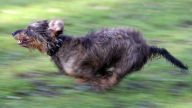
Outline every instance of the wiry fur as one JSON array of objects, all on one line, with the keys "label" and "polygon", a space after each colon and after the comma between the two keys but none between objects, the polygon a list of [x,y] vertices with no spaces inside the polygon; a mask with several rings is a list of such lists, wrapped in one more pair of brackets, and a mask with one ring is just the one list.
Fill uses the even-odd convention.
[{"label": "wiry fur", "polygon": [[153,45],[150,49],[152,54],[154,55],[152,56],[163,56],[164,57],[173,64],[178,67],[182,69],[188,69],[188,67],[186,66],[180,61],[171,55],[166,49],[162,48],[158,48],[154,46]]},{"label": "wiry fur", "polygon": [[[115,28],[105,28],[98,31],[89,33],[84,36],[78,37],[68,36],[64,34],[59,34],[64,36],[63,44],[59,50],[55,55],[51,56],[52,59],[55,63],[59,70],[67,75],[93,84],[96,89],[100,90],[107,89],[111,87],[120,82],[123,77],[128,74],[132,73],[133,71],[140,70],[152,55],[161,55],[177,66],[183,69],[188,69],[181,62],[172,56],[164,49],[160,49],[153,47],[149,46],[143,38],[140,32],[136,30],[128,28],[119,27]],[[38,45],[39,43],[45,52],[54,47],[56,41],[57,43],[57,36],[52,36],[52,34],[48,29],[48,21],[43,21],[45,22],[40,21],[38,26],[34,27],[29,26],[26,30],[22,30],[16,34],[15,39],[19,38],[21,33],[24,33],[26,37],[29,37],[37,42]]]}]

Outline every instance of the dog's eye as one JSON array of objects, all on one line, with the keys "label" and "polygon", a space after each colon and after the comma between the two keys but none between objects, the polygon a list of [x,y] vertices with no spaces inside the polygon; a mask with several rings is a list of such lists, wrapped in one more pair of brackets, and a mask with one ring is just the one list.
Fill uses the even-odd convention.
[{"label": "dog's eye", "polygon": [[32,29],[28,29],[26,32],[26,33],[28,36],[32,36],[33,32],[33,30]]},{"label": "dog's eye", "polygon": [[33,31],[32,27],[28,26],[27,29],[28,32],[33,32],[34,30]]}]

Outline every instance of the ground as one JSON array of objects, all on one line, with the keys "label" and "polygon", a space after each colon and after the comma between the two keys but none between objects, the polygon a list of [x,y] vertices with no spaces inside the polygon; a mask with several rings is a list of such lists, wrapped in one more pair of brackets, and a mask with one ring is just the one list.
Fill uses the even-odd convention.
[{"label": "ground", "polygon": [[87,90],[86,86],[81,85],[77,83],[72,79],[63,75],[56,74],[57,69],[51,61],[49,57],[36,51],[30,51],[24,48],[19,47],[16,41],[11,37],[11,32],[24,27],[33,21],[44,19],[63,18],[65,23],[65,33],[72,35],[82,35],[90,31],[105,27],[126,26],[140,30],[149,44],[163,47],[170,51],[174,56],[178,58],[190,67],[192,66],[192,16],[191,0],[62,0],[33,0],[29,1],[25,0],[0,0],[0,82],[0,108],[99,108],[155,108],[191,108],[192,102],[192,79],[191,68],[189,68],[189,72],[181,71],[162,58],[158,58],[148,62],[143,69],[128,76],[118,85],[111,90],[105,92],[99,93]]}]

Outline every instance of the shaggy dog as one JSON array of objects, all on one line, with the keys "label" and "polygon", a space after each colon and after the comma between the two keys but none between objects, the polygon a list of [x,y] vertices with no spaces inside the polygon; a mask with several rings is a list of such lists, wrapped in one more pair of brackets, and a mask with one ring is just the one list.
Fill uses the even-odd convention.
[{"label": "shaggy dog", "polygon": [[120,27],[114,28],[104,28],[95,32],[92,32],[83,36],[76,37],[70,36],[63,34],[64,25],[62,21],[57,19],[55,19],[49,22],[45,20],[35,22],[23,29],[18,30],[12,33],[14,39],[18,40],[18,44],[23,47],[39,50],[42,53],[47,53],[51,58],[59,69],[59,70],[67,75],[88,83],[92,84],[96,90],[103,90],[108,89],[120,82],[122,78],[131,73],[135,71],[140,70],[149,59],[155,56],[161,56],[163,57],[176,66],[182,69],[188,69],[185,65],[170,54],[166,49],[160,48],[153,46],[148,45],[144,39],[139,31],[133,29]]}]

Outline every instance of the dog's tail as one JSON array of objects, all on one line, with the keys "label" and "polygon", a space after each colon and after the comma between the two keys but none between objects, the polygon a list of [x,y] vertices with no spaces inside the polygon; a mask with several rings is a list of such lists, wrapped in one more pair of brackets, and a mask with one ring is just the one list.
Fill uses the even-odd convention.
[{"label": "dog's tail", "polygon": [[171,55],[167,50],[163,48],[159,48],[154,46],[151,46],[150,49],[151,55],[154,56],[163,56],[163,57],[174,65],[182,69],[187,70],[188,70],[188,67],[186,66],[180,61]]}]

